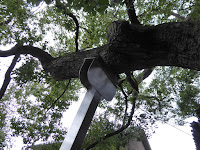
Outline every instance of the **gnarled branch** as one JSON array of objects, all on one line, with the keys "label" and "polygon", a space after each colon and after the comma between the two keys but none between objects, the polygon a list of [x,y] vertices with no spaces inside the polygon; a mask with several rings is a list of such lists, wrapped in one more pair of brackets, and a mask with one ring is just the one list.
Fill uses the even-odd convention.
[{"label": "gnarled branch", "polygon": [[51,56],[51,55],[39,48],[32,46],[28,45],[30,46],[22,46],[16,45],[9,50],[0,50],[0,57],[6,57],[18,54],[29,54],[39,59],[42,64],[43,65],[44,65],[51,62],[51,61],[55,59]]}]

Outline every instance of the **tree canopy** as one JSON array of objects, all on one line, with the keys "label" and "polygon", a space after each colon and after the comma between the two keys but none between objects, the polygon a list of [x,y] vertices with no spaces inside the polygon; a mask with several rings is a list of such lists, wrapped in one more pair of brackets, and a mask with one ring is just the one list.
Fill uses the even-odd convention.
[{"label": "tree canopy", "polygon": [[199,20],[200,14],[200,2],[196,0],[126,0],[122,1],[118,0],[11,0],[7,1],[0,1],[0,67],[5,68],[4,62],[10,59],[10,64],[7,68],[0,92],[0,143],[1,147],[8,145],[11,136],[22,136],[24,143],[28,146],[33,145],[38,141],[60,143],[67,131],[62,125],[61,120],[64,112],[69,108],[71,103],[78,100],[78,94],[82,86],[79,80],[79,71],[84,59],[90,57],[100,57],[111,70],[119,77],[117,93],[113,101],[109,103],[103,100],[99,105],[101,112],[94,117],[83,146],[85,149],[106,147],[113,150],[126,145],[126,140],[137,136],[132,133],[144,129],[149,136],[153,131],[157,121],[167,122],[171,118],[177,123],[183,125],[186,118],[194,116],[195,110],[199,108],[199,101],[200,39],[200,24]]}]

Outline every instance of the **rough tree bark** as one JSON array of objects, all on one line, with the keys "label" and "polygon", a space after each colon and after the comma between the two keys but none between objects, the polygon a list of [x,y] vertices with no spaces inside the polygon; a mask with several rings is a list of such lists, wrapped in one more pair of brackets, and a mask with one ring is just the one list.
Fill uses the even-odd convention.
[{"label": "rough tree bark", "polygon": [[102,58],[107,66],[112,68],[114,72],[118,73],[122,73],[128,71],[133,71],[139,69],[150,68],[156,66],[176,66],[198,70],[200,70],[200,26],[200,22],[192,22],[170,23],[161,24],[156,26],[150,26],[132,25],[125,21],[116,21],[110,24],[111,29],[108,33],[108,44],[82,52],[75,52],[69,55],[63,57],[53,58],[48,54],[38,48],[33,47],[29,46],[23,46],[15,48],[9,51],[0,51],[0,57],[4,57],[9,55],[13,55],[17,53],[26,54],[30,54],[40,59],[44,69],[52,75],[54,79],[59,80],[63,80],[73,78],[77,78],[79,75],[79,70],[83,62],[84,58],[89,57],[102,57]]}]

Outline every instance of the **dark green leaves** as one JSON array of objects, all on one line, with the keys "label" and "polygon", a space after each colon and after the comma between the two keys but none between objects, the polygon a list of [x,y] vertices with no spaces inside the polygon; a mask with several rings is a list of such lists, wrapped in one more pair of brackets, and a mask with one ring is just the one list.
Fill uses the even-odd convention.
[{"label": "dark green leaves", "polygon": [[21,67],[17,69],[13,72],[15,81],[16,81],[19,86],[23,86],[25,84],[30,81],[38,82],[38,83],[46,76],[48,75],[44,75],[46,74],[42,72],[38,70],[37,71],[38,65],[39,65],[37,61],[32,58],[28,60],[21,66]]},{"label": "dark green leaves", "polygon": [[76,10],[80,10],[83,9],[83,11],[94,14],[97,12],[102,13],[104,13],[106,9],[107,9],[109,5],[109,1],[107,0],[81,0],[77,1],[73,0],[68,0],[67,6],[69,6],[69,8],[72,8]]}]

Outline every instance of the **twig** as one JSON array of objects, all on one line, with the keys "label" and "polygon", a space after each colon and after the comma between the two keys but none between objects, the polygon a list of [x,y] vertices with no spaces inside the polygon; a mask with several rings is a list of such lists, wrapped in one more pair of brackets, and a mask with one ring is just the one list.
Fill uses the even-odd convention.
[{"label": "twig", "polygon": [[32,15],[36,13],[42,6],[45,2],[43,1],[44,2],[40,3],[36,10],[32,12]]},{"label": "twig", "polygon": [[[120,88],[126,100],[128,97],[124,90],[122,86],[122,82],[117,85],[120,87]],[[124,81],[123,79],[122,81]]]},{"label": "twig", "polygon": [[76,17],[77,16],[75,16],[71,13],[67,13],[67,15],[71,17],[74,21],[76,25],[76,35],[75,40],[76,48],[76,52],[78,52],[78,44],[79,30],[79,23]]},{"label": "twig", "polygon": [[[67,85],[62,93],[51,105],[47,110],[46,112],[48,112],[56,103],[65,93],[68,88],[69,84],[70,85],[71,80],[70,78],[67,84]],[[45,114],[46,114],[46,113],[45,112]]]},{"label": "twig", "polygon": [[134,113],[135,108],[135,104],[137,96],[136,96],[134,97],[133,98],[133,102],[130,115],[128,119],[128,123],[127,121],[126,125],[123,126],[119,129],[113,132],[106,135],[106,136],[95,142],[86,148],[86,150],[88,150],[94,147],[100,142],[106,140],[106,139],[118,134],[125,130],[127,128],[128,128],[131,123],[132,118]]},{"label": "twig", "polygon": [[83,29],[88,33],[93,33],[90,31],[86,28],[82,26],[78,26]]},{"label": "twig", "polygon": [[126,73],[126,78],[129,83],[130,83],[131,87],[137,91],[138,92],[139,92],[138,85],[137,81],[134,79],[132,79],[131,74],[132,73]]},{"label": "twig", "polygon": [[0,90],[0,101],[4,95],[7,88],[9,84],[11,79],[10,75],[12,71],[15,66],[17,61],[20,56],[20,54],[16,54],[14,58],[13,59],[11,64],[7,70],[6,75],[5,73],[5,78],[2,86]]},{"label": "twig", "polygon": [[124,96],[125,100],[125,109],[124,114],[123,125],[124,125],[127,114],[128,106],[128,96],[125,92],[122,86],[122,81],[120,85],[119,83],[118,85],[120,88]]}]

